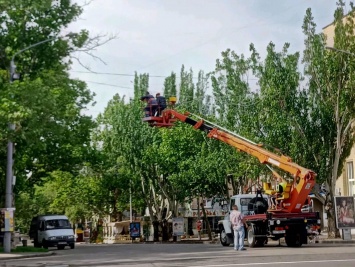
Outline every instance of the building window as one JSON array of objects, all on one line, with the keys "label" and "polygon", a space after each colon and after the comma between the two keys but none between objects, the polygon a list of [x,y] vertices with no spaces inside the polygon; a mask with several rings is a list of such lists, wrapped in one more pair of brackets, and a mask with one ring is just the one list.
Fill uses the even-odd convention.
[{"label": "building window", "polygon": [[347,178],[349,187],[349,196],[354,196],[355,194],[355,184],[354,173],[353,162],[347,162],[346,167]]}]

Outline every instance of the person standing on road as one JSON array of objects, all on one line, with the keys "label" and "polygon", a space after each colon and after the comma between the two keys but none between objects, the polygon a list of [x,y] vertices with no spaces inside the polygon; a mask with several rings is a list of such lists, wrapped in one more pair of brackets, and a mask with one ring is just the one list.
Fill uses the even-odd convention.
[{"label": "person standing on road", "polygon": [[238,209],[237,205],[232,205],[232,210],[230,216],[230,220],[232,227],[234,231],[234,249],[237,250],[241,251],[246,250],[244,247],[244,241],[245,233],[244,226],[245,222],[244,220],[244,216]]}]

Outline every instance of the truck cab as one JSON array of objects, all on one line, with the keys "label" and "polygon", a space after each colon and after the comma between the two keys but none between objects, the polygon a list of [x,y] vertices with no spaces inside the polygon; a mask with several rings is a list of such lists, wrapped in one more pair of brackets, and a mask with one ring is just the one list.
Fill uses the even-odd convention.
[{"label": "truck cab", "polygon": [[33,218],[31,222],[30,230],[29,234],[30,238],[34,240],[33,242],[35,247],[41,247],[45,248],[52,247],[56,247],[59,249],[63,249],[68,245],[71,249],[75,249],[75,239],[74,232],[68,219],[65,215],[41,215]]},{"label": "truck cab", "polygon": [[[228,206],[228,210],[229,212],[225,215],[224,219],[218,222],[219,226],[220,238],[221,244],[224,246],[228,246],[233,243],[233,232],[229,218],[231,209],[233,205],[237,205],[239,211],[245,216],[250,215],[254,215],[258,211],[253,207],[257,207],[257,209],[261,209],[262,213],[266,211],[268,207],[268,200],[267,196],[258,196],[258,198],[256,194],[238,194],[240,195],[235,195],[231,197],[230,202]],[[262,198],[261,202],[259,198]]]},{"label": "truck cab", "polygon": [[269,238],[273,240],[279,240],[284,237],[288,247],[298,247],[303,244],[307,244],[309,240],[315,239],[316,241],[320,230],[320,218],[318,212],[310,212],[304,208],[302,213],[283,213],[268,211],[268,197],[260,194],[243,194],[233,196],[231,199],[228,207],[229,211],[222,221],[221,219],[218,223],[220,235],[220,241],[223,246],[228,246],[233,243],[233,232],[229,218],[231,208],[234,204],[238,206],[238,210],[244,214],[246,220],[247,228],[245,228],[246,238],[250,247],[262,246],[267,243]]}]

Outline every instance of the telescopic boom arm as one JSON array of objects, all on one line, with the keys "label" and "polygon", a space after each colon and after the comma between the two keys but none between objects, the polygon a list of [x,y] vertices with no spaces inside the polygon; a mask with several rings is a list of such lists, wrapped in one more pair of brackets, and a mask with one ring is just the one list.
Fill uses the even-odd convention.
[{"label": "telescopic boom arm", "polygon": [[270,164],[292,175],[294,179],[289,198],[283,199],[282,202],[282,211],[293,213],[294,212],[300,212],[302,207],[304,204],[315,183],[316,173],[293,162],[290,157],[276,154],[265,149],[259,144],[257,144],[243,137],[229,131],[212,123],[206,124],[204,119],[200,118],[198,121],[189,117],[189,113],[183,114],[171,109],[162,111],[162,117],[149,117],[143,118],[143,121],[148,122],[151,126],[162,127],[172,127],[177,120],[190,124],[194,128],[206,132],[208,137],[219,140],[237,149],[255,157],[263,164]]}]

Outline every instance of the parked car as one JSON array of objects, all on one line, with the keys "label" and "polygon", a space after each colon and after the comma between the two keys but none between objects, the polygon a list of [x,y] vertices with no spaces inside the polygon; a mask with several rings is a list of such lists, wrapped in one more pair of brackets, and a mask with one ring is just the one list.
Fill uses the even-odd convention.
[{"label": "parked car", "polygon": [[63,249],[68,245],[71,249],[75,249],[75,239],[74,232],[68,219],[65,215],[40,215],[33,218],[31,222],[30,230],[29,234],[30,238],[34,240],[33,242],[35,247],[41,247],[45,248],[52,247],[56,247],[59,249]]}]

